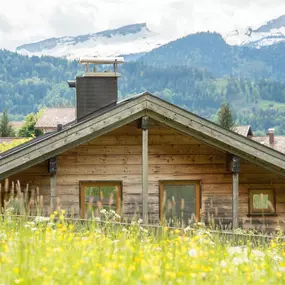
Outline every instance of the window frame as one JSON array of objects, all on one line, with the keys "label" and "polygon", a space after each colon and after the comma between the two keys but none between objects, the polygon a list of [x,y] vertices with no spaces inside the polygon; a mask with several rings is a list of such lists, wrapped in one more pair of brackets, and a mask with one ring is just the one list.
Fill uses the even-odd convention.
[{"label": "window frame", "polygon": [[[275,189],[271,188],[249,188],[248,191],[248,216],[276,216],[276,202]],[[268,192],[269,192],[269,196],[270,202],[272,198],[272,200],[273,208],[274,206],[274,211],[268,210],[262,210],[258,211],[253,209],[253,195],[256,194],[260,194],[265,191]]]},{"label": "window frame", "polygon": [[202,197],[201,188],[201,180],[162,180],[160,181],[159,182],[159,218],[162,223],[163,221],[163,204],[162,204],[164,196],[164,185],[169,185],[167,184],[174,185],[184,185],[195,184],[196,198],[195,212],[196,222],[200,222],[200,214]]},{"label": "window frame", "polygon": [[80,214],[81,218],[85,219],[85,196],[84,187],[90,187],[95,186],[99,187],[104,186],[118,186],[118,192],[116,195],[116,213],[120,215],[121,215],[122,203],[122,191],[123,185],[122,181],[109,181],[111,180],[105,181],[99,180],[95,180],[93,181],[80,181],[79,183],[80,187],[79,199],[80,197],[79,205],[80,203]]}]

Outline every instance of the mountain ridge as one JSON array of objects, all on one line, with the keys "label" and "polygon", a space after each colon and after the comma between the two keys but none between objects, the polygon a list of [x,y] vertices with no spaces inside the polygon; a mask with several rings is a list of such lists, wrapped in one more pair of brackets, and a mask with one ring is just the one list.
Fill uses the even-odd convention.
[{"label": "mountain ridge", "polygon": [[164,39],[161,35],[150,30],[146,23],[139,23],[124,26],[119,28],[102,31],[96,33],[74,36],[68,36],[56,38],[52,38],[28,44],[22,45],[16,48],[16,51],[24,55],[34,55],[38,56],[45,55],[58,57],[77,58],[81,56],[117,56],[123,54],[129,54],[147,52],[170,41],[172,39]]},{"label": "mountain ridge", "polygon": [[246,46],[256,48],[260,48],[266,46],[272,45],[277,43],[285,41],[285,15],[281,15],[280,17],[271,20],[267,22],[256,27],[249,27],[233,31],[224,35],[224,38],[227,43],[231,45],[235,45]]}]

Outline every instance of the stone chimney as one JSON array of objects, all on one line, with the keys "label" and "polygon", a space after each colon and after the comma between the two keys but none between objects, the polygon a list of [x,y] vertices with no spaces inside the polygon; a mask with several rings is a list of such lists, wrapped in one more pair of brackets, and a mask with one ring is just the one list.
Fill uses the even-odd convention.
[{"label": "stone chimney", "polygon": [[273,128],[269,128],[267,134],[269,138],[269,143],[270,145],[274,144],[274,137],[275,129]]}]

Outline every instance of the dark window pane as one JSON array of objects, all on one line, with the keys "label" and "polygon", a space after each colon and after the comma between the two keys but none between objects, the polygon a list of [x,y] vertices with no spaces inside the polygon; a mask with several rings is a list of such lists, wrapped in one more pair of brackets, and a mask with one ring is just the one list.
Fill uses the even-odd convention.
[{"label": "dark window pane", "polygon": [[165,199],[164,212],[165,220],[173,224],[177,223],[182,224],[180,223],[188,224],[190,219],[194,219],[196,211],[196,184],[168,184],[164,186]]}]

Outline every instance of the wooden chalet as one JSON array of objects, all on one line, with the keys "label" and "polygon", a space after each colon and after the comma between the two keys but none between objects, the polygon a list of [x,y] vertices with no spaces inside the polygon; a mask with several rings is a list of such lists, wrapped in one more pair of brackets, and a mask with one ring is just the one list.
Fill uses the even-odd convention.
[{"label": "wooden chalet", "polygon": [[201,221],[227,224],[234,227],[251,227],[260,228],[266,226],[273,230],[279,227],[285,229],[285,155],[240,134],[230,131],[152,95],[148,92],[117,103],[117,60],[103,62],[114,64],[114,72],[89,72],[88,65],[99,61],[88,59],[86,74],[69,83],[70,87],[76,87],[77,105],[77,120],[65,126],[59,126],[58,130],[46,134],[0,155],[0,182],[9,177],[9,183],[19,180],[22,185],[29,184],[30,188],[38,187],[47,210],[58,200],[62,208],[79,216],[87,218],[91,211],[95,213],[101,206],[113,209],[126,219],[138,215],[146,221],[158,223],[164,219],[168,220]]}]

